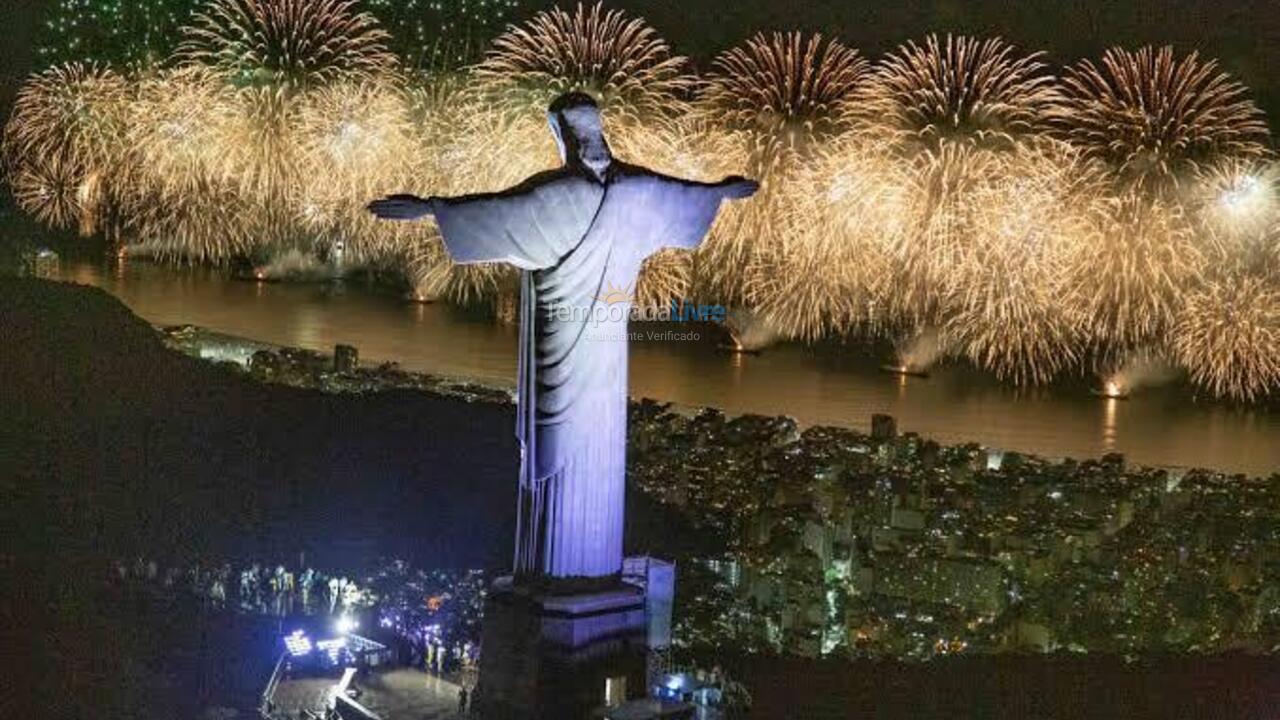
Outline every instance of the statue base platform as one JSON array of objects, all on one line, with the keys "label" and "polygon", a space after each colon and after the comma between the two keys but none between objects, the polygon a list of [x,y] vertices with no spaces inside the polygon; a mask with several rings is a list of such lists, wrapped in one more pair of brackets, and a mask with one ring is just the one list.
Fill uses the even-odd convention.
[{"label": "statue base platform", "polygon": [[496,580],[486,601],[482,634],[480,678],[473,704],[485,720],[504,720],[518,718],[568,720],[591,717],[597,709],[645,695],[647,688],[647,627],[644,590],[614,578],[583,583],[577,581],[520,583],[508,577]]}]

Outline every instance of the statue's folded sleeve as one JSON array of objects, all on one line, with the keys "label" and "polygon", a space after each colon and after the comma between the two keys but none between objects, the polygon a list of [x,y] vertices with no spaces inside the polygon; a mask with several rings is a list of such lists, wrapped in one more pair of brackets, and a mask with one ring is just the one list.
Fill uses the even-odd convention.
[{"label": "statue's folded sleeve", "polygon": [[603,198],[603,187],[577,174],[560,169],[535,175],[514,187],[500,192],[431,199],[432,210],[451,258],[458,263],[505,262],[527,271],[550,267],[580,242],[590,228]]}]

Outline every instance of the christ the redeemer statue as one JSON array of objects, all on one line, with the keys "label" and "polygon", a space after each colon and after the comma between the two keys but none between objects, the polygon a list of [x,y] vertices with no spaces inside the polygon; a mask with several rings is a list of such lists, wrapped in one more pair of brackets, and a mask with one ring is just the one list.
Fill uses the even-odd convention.
[{"label": "christ the redeemer statue", "polygon": [[627,323],[631,300],[602,299],[609,290],[633,287],[644,259],[663,248],[695,248],[708,232],[722,200],[750,197],[759,186],[738,176],[711,184],[673,178],[613,159],[603,134],[597,104],[584,93],[568,93],[557,98],[549,107],[549,119],[564,165],[532,176],[506,191],[449,198],[396,195],[370,203],[369,210],[382,219],[413,220],[434,214],[449,255],[458,263],[506,262],[522,270],[517,425],[522,450],[515,569],[518,576],[601,577],[620,573],[622,561],[627,410]]}]

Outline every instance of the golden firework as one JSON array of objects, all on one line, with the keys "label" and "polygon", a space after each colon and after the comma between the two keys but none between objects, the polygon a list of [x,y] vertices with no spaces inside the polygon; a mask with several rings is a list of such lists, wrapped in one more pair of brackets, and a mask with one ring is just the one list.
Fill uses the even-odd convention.
[{"label": "golden firework", "polygon": [[717,57],[700,96],[700,106],[731,129],[743,133],[749,142],[752,164],[746,171],[761,177],[767,176],[779,164],[788,163],[793,155],[806,153],[814,143],[834,136],[846,129],[845,114],[847,105],[868,75],[870,65],[857,50],[818,34],[808,35],[799,32],[756,34],[743,45],[728,50]]},{"label": "golden firework", "polygon": [[826,140],[834,139],[847,127],[845,107],[868,74],[869,65],[856,50],[817,34],[788,33],[760,34],[716,57],[697,104],[697,113],[733,133],[742,152],[737,170],[758,179],[762,187],[751,202],[723,209],[724,217],[698,254],[698,279],[703,292],[726,304],[766,303],[771,283],[768,277],[778,270],[775,259],[787,254],[782,219],[788,215],[797,200],[810,190],[796,182],[808,157]]},{"label": "golden firework", "polygon": [[1072,248],[1073,255],[1067,265],[1068,290],[1063,299],[1087,322],[1086,329],[1097,349],[1107,356],[1147,346],[1162,339],[1172,323],[1179,294],[1196,282],[1204,271],[1204,256],[1179,206],[1141,192],[1131,191],[1117,197],[1108,197],[1095,219],[1095,228],[1082,243]]},{"label": "golden firework", "polygon": [[1043,383],[1074,367],[1083,355],[1085,320],[1078,307],[1062,302],[1068,288],[1069,262],[1079,258],[1078,247],[1089,242],[1095,229],[1089,221],[1101,204],[1103,184],[1096,170],[1073,151],[1055,142],[1022,148],[1004,170],[972,193],[971,241],[959,247],[946,283],[941,330],[943,345],[1016,385]]},{"label": "golden firework", "polygon": [[882,144],[852,134],[823,148],[800,170],[794,183],[808,192],[797,193],[777,221],[782,224],[781,242],[776,251],[764,259],[770,266],[760,270],[752,299],[765,321],[784,336],[812,341],[825,336],[847,334],[861,329],[875,330],[895,319],[888,314],[888,301],[892,288],[892,246],[904,228],[905,209],[909,204],[900,165],[892,160]]},{"label": "golden firework", "polygon": [[1251,401],[1280,389],[1280,291],[1274,280],[1248,272],[1223,272],[1183,296],[1171,336],[1170,347],[1174,359],[1187,370],[1192,381],[1215,395],[1241,400]]},{"label": "golden firework", "polygon": [[1265,152],[1268,134],[1263,114],[1249,98],[1245,87],[1217,69],[1216,60],[1203,61],[1195,51],[1178,59],[1170,46],[1160,48],[1146,47],[1133,51],[1115,47],[1105,52],[1099,65],[1085,59],[1068,70],[1064,78],[1065,100],[1056,118],[1065,137],[1092,156],[1108,162],[1120,180],[1157,192],[1175,185],[1192,170],[1225,157],[1257,157]]},{"label": "golden firework", "polygon": [[852,107],[862,126],[888,130],[900,144],[909,149],[935,147],[940,141],[953,140],[1006,146],[1020,139],[1042,133],[1060,96],[1057,80],[1048,73],[1039,53],[1024,54],[1000,38],[981,39],[973,37],[931,34],[920,43],[910,41],[885,57],[866,86],[866,101]]},{"label": "golden firework", "polygon": [[211,0],[206,10],[195,15],[192,24],[183,28],[183,40],[177,51],[178,61],[216,69],[238,86],[287,86],[304,88],[337,80],[370,80],[379,76],[396,65],[396,57],[385,48],[389,37],[372,15],[356,11],[356,0]]},{"label": "golden firework", "polygon": [[301,104],[296,123],[303,178],[295,205],[300,222],[315,234],[318,253],[332,256],[341,248],[344,262],[361,264],[398,255],[401,249],[396,224],[378,223],[365,210],[367,199],[398,191],[413,182],[413,155],[417,150],[407,97],[397,78],[389,76],[378,82],[337,82],[309,93]]},{"label": "golden firework", "polygon": [[667,42],[641,18],[633,18],[619,10],[605,10],[601,2],[589,8],[580,4],[571,12],[558,8],[541,12],[522,25],[513,27],[493,41],[491,48],[474,70],[481,87],[510,111],[542,114],[555,96],[568,91],[584,91],[598,98],[606,121],[648,122],[654,117],[669,114],[692,85],[685,58],[673,54]]},{"label": "golden firework", "polygon": [[234,96],[220,78],[203,68],[194,67],[163,71],[138,79],[128,113],[126,161],[119,167],[120,194],[129,240],[141,247],[137,249],[171,260],[228,262],[247,250],[237,230],[239,223],[227,211],[237,205],[237,198],[231,191],[234,179],[224,176],[218,128],[234,110]]},{"label": "golden firework", "polygon": [[1180,201],[1193,220],[1199,237],[1199,244],[1210,257],[1208,263],[1216,265],[1235,263],[1254,264],[1265,261],[1274,243],[1273,233],[1280,222],[1280,208],[1277,204],[1277,165],[1269,160],[1257,159],[1225,158],[1198,168],[1192,178],[1183,184]]},{"label": "golden firework", "polygon": [[8,180],[18,207],[42,223],[51,227],[66,228],[75,227],[84,213],[80,189],[85,180],[79,168],[54,156],[48,157],[39,156],[19,164],[9,173]]},{"label": "golden firework", "polygon": [[76,63],[56,66],[31,78],[19,91],[3,138],[3,158],[20,207],[45,222],[60,227],[78,226],[84,235],[92,232],[110,205],[116,189],[115,176],[126,149],[124,138],[129,91],[126,80],[106,67]]}]

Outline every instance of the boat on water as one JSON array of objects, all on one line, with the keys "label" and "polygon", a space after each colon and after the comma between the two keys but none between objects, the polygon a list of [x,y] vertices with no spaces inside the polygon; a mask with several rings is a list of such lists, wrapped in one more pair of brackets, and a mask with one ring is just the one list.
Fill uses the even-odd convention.
[{"label": "boat on water", "polygon": [[884,364],[879,367],[881,371],[893,374],[923,378],[928,378],[930,374],[927,370],[913,367],[906,365],[898,365]]}]

